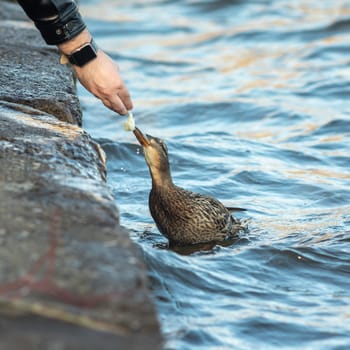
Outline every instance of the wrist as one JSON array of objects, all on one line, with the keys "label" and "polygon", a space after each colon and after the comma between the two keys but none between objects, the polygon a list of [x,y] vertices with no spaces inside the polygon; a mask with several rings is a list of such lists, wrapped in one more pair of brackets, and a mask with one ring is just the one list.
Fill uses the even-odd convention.
[{"label": "wrist", "polygon": [[60,63],[63,64],[70,63],[75,66],[82,67],[88,63],[96,58],[98,53],[98,48],[88,31],[84,31],[83,33],[69,41],[59,46],[60,51],[61,49],[62,54],[60,58]]},{"label": "wrist", "polygon": [[60,51],[65,55],[69,56],[73,52],[77,50],[86,44],[90,43],[92,37],[86,28],[85,30],[73,38],[61,44],[57,45]]}]

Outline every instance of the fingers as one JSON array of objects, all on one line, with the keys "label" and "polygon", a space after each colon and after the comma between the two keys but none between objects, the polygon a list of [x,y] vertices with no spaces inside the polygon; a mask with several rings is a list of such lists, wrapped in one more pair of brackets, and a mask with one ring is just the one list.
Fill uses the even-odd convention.
[{"label": "fingers", "polygon": [[102,99],[103,104],[107,107],[121,115],[125,115],[127,114],[129,109],[128,109],[119,97],[118,95],[114,95],[114,96],[107,99]]},{"label": "fingers", "polygon": [[99,95],[96,96],[101,99],[104,105],[114,111],[121,115],[126,115],[130,109],[131,111],[133,107],[133,106],[130,95],[128,91],[125,87],[120,88],[122,89],[117,89],[115,92],[107,94],[103,96]]},{"label": "fingers", "polygon": [[120,98],[127,110],[131,110],[133,109],[133,105],[130,94],[129,93],[126,89],[126,91],[124,90],[125,91],[121,92],[118,94]]}]

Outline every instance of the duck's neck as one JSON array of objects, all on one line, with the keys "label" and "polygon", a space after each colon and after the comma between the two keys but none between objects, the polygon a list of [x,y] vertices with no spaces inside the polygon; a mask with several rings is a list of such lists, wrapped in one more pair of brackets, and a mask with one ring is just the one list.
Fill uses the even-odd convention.
[{"label": "duck's neck", "polygon": [[150,169],[150,171],[152,179],[152,187],[157,188],[163,188],[171,186],[173,186],[172,178],[171,175],[170,170],[165,172],[154,171],[153,169]]}]

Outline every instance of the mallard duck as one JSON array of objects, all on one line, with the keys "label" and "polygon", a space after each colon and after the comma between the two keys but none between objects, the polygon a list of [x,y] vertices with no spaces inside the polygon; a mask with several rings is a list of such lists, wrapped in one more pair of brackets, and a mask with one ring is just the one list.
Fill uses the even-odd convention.
[{"label": "mallard duck", "polygon": [[149,168],[152,181],[152,188],[149,195],[149,208],[152,216],[160,232],[168,239],[171,246],[179,246],[190,245],[208,242],[219,242],[231,237],[237,233],[242,227],[240,221],[232,217],[229,209],[216,199],[208,196],[189,191],[175,185],[172,180],[168,155],[168,150],[164,141],[160,139],[149,135],[145,135],[136,127],[133,132],[143,148],[145,159]]}]

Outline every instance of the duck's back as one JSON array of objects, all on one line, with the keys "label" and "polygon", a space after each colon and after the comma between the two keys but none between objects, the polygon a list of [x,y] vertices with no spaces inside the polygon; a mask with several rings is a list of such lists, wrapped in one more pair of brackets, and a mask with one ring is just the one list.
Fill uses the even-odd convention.
[{"label": "duck's back", "polygon": [[188,191],[174,185],[166,188],[152,188],[149,199],[149,205],[152,216],[157,225],[159,231],[167,237],[171,243],[183,245],[215,241],[221,241],[238,231],[240,226],[239,222],[232,218],[228,210],[217,200],[211,197]]}]

